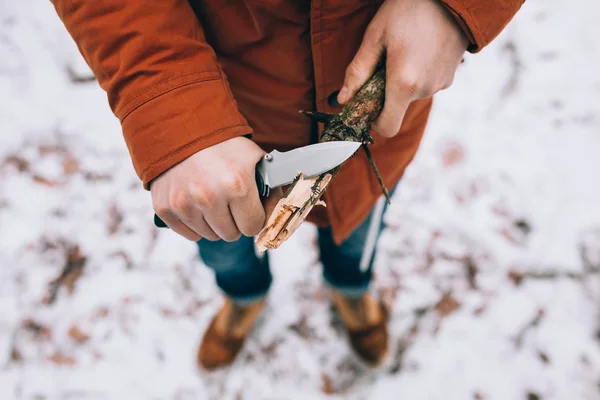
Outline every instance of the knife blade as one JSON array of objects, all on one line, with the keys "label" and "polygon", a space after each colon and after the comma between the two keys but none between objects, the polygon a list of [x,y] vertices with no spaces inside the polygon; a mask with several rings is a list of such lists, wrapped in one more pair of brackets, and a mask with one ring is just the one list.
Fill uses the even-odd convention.
[{"label": "knife blade", "polygon": [[[268,197],[271,188],[275,188],[292,183],[298,174],[301,173],[307,178],[319,175],[336,167],[348,159],[360,147],[361,143],[357,142],[333,141],[335,142],[325,142],[302,147],[285,152],[274,151],[265,155],[259,162],[256,168],[257,182],[261,196]],[[263,188],[259,179],[264,183]]]},{"label": "knife blade", "polygon": [[[356,152],[361,145],[361,142],[339,141],[333,141],[308,145],[285,152],[273,151],[263,156],[256,166],[255,171],[255,179],[260,197],[268,197],[272,189],[289,184],[301,173],[307,178],[319,175],[335,168],[345,161]],[[168,226],[155,213],[154,222],[157,227],[164,228]]]}]

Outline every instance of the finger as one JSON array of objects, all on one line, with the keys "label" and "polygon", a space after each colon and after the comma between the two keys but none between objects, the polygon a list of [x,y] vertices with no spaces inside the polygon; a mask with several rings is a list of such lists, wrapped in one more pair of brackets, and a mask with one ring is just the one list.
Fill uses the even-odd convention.
[{"label": "finger", "polygon": [[264,225],[265,219],[265,212],[259,196],[258,191],[254,184],[245,197],[234,197],[230,200],[229,207],[235,223],[240,232],[244,235],[249,237],[254,236],[261,230]]},{"label": "finger", "polygon": [[265,223],[268,221],[276,206],[283,196],[283,192],[281,188],[277,188],[272,191],[269,197],[263,200],[263,205],[265,212],[266,220],[265,218]]},{"label": "finger", "polygon": [[393,137],[399,133],[407,108],[417,95],[417,86],[416,79],[411,78],[408,74],[402,74],[397,66],[399,64],[389,60],[386,69],[386,79],[385,100],[383,109],[379,116],[374,122],[372,126],[379,134],[385,137]]},{"label": "finger", "polygon": [[169,228],[178,234],[191,241],[197,242],[203,237],[200,235],[185,224],[172,214],[170,213],[163,213],[159,214],[157,213]]},{"label": "finger", "polygon": [[228,203],[223,202],[219,202],[211,212],[205,214],[205,219],[213,231],[223,240],[229,242],[233,242],[239,239],[241,235],[241,233],[235,223],[230,210]]},{"label": "finger", "polygon": [[189,240],[193,241],[197,241],[201,239],[201,236],[191,228],[187,226],[179,219],[178,214],[183,215],[188,202],[184,200],[184,196],[176,195],[165,196],[157,196],[153,197],[153,207],[155,212],[170,229]]},{"label": "finger", "polygon": [[192,211],[189,217],[180,219],[184,224],[202,237],[210,241],[216,241],[220,239],[220,238],[209,225],[206,220],[201,210],[195,207]]},{"label": "finger", "polygon": [[381,39],[381,35],[375,33],[371,30],[367,30],[360,47],[357,53],[352,61],[346,69],[344,84],[338,95],[338,101],[341,105],[347,103],[366,82],[371,77],[375,70],[383,52],[383,45]]}]

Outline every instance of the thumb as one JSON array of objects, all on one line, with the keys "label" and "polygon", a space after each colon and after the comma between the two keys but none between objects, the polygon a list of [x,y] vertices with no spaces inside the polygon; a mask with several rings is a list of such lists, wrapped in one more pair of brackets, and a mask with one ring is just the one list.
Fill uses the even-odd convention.
[{"label": "thumb", "polygon": [[373,75],[383,51],[383,47],[380,39],[367,31],[364,37],[360,47],[354,58],[346,70],[344,84],[338,95],[338,103],[343,104],[348,102],[368,80]]}]

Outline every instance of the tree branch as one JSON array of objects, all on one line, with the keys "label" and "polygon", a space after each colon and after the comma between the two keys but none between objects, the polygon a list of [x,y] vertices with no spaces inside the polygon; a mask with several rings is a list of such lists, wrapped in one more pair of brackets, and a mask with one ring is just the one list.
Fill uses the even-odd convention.
[{"label": "tree branch", "polygon": [[[317,121],[325,122],[325,126],[319,142],[334,141],[346,141],[361,142],[384,193],[389,203],[389,195],[366,144],[374,142],[369,133],[371,122],[377,118],[383,107],[385,91],[385,67],[382,63],[374,74],[339,114],[328,114],[317,112],[300,112]],[[315,205],[326,205],[319,199],[331,181],[343,166],[343,164],[325,173],[314,177],[306,178],[301,175],[293,182],[285,195],[278,203],[262,231],[258,234],[255,240],[258,249],[262,252],[268,249],[275,249],[291,236],[304,220]]]}]

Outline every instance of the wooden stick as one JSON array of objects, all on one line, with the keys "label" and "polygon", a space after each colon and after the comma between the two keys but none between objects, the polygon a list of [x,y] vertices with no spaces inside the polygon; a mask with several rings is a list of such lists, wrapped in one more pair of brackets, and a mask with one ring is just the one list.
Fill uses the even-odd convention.
[{"label": "wooden stick", "polygon": [[[257,235],[255,242],[259,251],[263,252],[268,249],[275,249],[291,236],[304,220],[315,205],[326,205],[319,199],[329,184],[343,165],[343,164],[319,176],[307,178],[299,175],[276,206],[262,231]],[[377,118],[383,106],[385,93],[385,67],[382,63],[374,74],[340,113],[331,115],[315,112],[303,112],[309,117],[326,122],[320,141],[347,141],[362,142],[366,148],[366,143],[374,143],[369,133],[371,122]],[[387,193],[382,181],[378,175],[384,193]],[[376,171],[371,159],[370,161]]]}]

